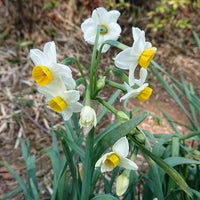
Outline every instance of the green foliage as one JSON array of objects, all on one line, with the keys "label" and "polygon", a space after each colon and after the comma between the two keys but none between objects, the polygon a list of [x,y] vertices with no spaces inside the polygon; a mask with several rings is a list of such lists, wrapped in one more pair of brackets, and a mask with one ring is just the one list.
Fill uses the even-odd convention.
[{"label": "green foliage", "polygon": [[[159,1],[155,10],[148,13],[148,17],[153,21],[146,26],[148,27],[155,31],[162,29],[167,25],[170,24],[176,27],[184,29],[185,28],[192,28],[192,26],[190,23],[189,19],[188,19],[182,15],[182,11],[183,9],[187,9],[187,6],[192,4],[193,2],[190,0],[180,0],[182,1],[177,0],[173,0],[167,1],[169,0],[162,0],[164,1]],[[197,4],[193,4],[193,6],[198,8],[198,6]]]},{"label": "green foliage", "polygon": [[59,1],[57,0],[51,0],[49,1],[44,3],[43,8],[45,10],[53,9],[54,8],[59,5]]},{"label": "green foliage", "polygon": [[27,178],[26,176],[26,183],[7,163],[4,163],[4,165],[8,170],[14,177],[18,183],[20,187],[18,187],[14,190],[3,197],[4,200],[8,199],[12,197],[18,193],[22,191],[24,191],[23,192],[25,199],[32,200],[39,200],[39,191],[38,184],[36,176],[36,169],[35,156],[31,156],[30,153],[30,143],[28,142],[26,143],[22,140],[20,140],[20,142],[22,150],[23,158],[25,162]]},{"label": "green foliage", "polygon": [[118,10],[126,9],[130,7],[130,3],[125,1],[126,0],[120,0],[117,2],[114,0],[105,0],[107,10],[108,9],[120,9]]},{"label": "green foliage", "polygon": [[[181,124],[172,120],[162,108],[159,108],[163,116],[158,116],[152,115],[154,119],[160,124],[163,118],[168,122],[171,127],[172,132],[168,134],[159,134],[155,135],[147,130],[141,130],[138,127],[150,114],[139,108],[135,108],[128,111],[124,103],[123,111],[115,108],[113,104],[117,101],[122,92],[127,92],[124,85],[105,78],[105,85],[113,87],[114,91],[112,95],[109,95],[108,100],[101,98],[101,91],[104,87],[100,89],[96,87],[99,77],[97,73],[100,62],[101,54],[104,45],[109,45],[123,50],[129,47],[119,42],[111,40],[105,41],[97,51],[98,40],[100,32],[100,27],[98,26],[90,65],[89,78],[88,82],[86,75],[77,59],[69,57],[63,60],[62,64],[68,65],[75,64],[81,74],[81,78],[76,82],[78,86],[83,83],[85,87],[85,92],[83,96],[85,105],[91,105],[93,101],[100,107],[103,107],[97,118],[98,125],[105,123],[105,115],[113,114],[117,118],[110,124],[107,123],[105,128],[96,129],[94,124],[86,133],[80,126],[78,113],[73,113],[72,117],[62,122],[66,130],[52,130],[52,146],[43,150],[48,156],[51,162],[52,171],[51,184],[46,189],[51,200],[73,199],[74,200],[113,200],[121,198],[115,188],[117,179],[120,174],[129,178],[122,198],[125,200],[147,200],[155,198],[162,200],[195,200],[200,199],[200,172],[200,146],[199,142],[200,138],[200,126],[199,122],[200,112],[200,100],[193,85],[189,83],[181,76],[179,80],[173,77],[154,61],[151,62],[150,69],[153,74],[175,101],[189,121],[189,124]],[[14,177],[20,186],[2,198],[9,199],[19,193],[23,193],[24,200],[38,200],[42,199],[41,188],[38,183],[36,173],[36,161],[35,156],[30,155],[30,143],[20,140],[22,153],[26,168],[26,182],[6,163],[4,165]],[[128,167],[124,170],[116,165],[112,169],[112,165],[108,165],[113,171],[109,175],[102,173],[100,169],[94,166],[105,152],[115,151],[112,147],[121,137],[126,137],[129,148],[126,147],[131,159],[130,158]],[[161,2],[162,6],[158,7],[156,12],[162,13],[169,12],[169,14],[176,12],[179,7],[187,5],[189,1],[174,1],[168,1],[169,8],[164,8],[162,3],[167,1]],[[106,78],[110,71],[122,82],[128,83],[128,77],[122,70],[109,67],[103,74]],[[142,160],[138,165],[138,172],[130,171],[132,162],[139,155]],[[183,126],[187,131],[186,135],[181,133],[177,126]],[[195,40],[199,46],[199,38],[195,32],[194,35]],[[170,84],[163,78],[163,74],[171,80]],[[107,157],[103,157],[105,163],[110,161]],[[22,105],[30,105],[25,101],[21,101]],[[122,161],[126,162],[125,158],[118,156]],[[125,1],[120,1],[121,5]]]}]

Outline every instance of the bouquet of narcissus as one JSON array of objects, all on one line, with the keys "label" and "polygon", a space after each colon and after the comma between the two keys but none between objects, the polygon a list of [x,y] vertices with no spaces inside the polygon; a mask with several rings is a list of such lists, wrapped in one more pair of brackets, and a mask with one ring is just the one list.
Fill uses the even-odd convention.
[{"label": "bouquet of narcissus", "polygon": [[[152,148],[147,138],[154,138],[150,133],[144,132],[137,127],[147,116],[148,114],[140,109],[127,110],[127,104],[129,99],[136,98],[140,101],[144,101],[148,100],[152,93],[152,89],[147,82],[148,68],[156,52],[156,47],[146,40],[144,31],[136,27],[132,27],[132,31],[133,43],[131,47],[124,44],[118,41],[121,31],[121,26],[117,23],[120,13],[116,10],[108,11],[101,7],[95,9],[92,13],[91,18],[85,20],[81,25],[83,36],[86,42],[93,46],[93,50],[91,53],[91,60],[87,73],[82,69],[82,65],[76,58],[68,57],[59,63],[57,59],[55,43],[53,41],[45,43],[43,51],[36,49],[30,49],[30,56],[35,66],[32,71],[32,77],[38,85],[38,91],[44,95],[46,104],[50,109],[62,115],[65,127],[65,131],[53,130],[52,139],[53,144],[51,149],[45,149],[52,162],[53,176],[51,185],[46,187],[49,199],[56,200],[70,199],[75,200],[128,199],[126,200],[139,199],[142,192],[138,189],[142,181],[146,180],[146,186],[144,192],[149,199],[164,199],[160,182],[157,178],[159,173],[158,168],[154,167],[156,162],[162,169],[162,180],[166,172],[174,182],[170,184],[177,184],[177,190],[182,189],[189,197],[191,194],[187,185],[179,173],[152,152]],[[108,67],[102,75],[99,69],[101,65],[101,55],[109,51],[110,48],[117,48],[120,52],[112,58],[113,67]],[[37,183],[36,177],[29,177],[25,198],[30,199],[39,199],[40,189]],[[140,170],[141,160],[137,163],[137,155],[140,151],[143,155],[142,160],[146,160],[150,167],[151,172],[149,176]],[[104,119],[105,115],[114,114],[115,120],[102,129],[98,129],[98,125],[100,125]],[[75,64],[79,71],[81,76],[76,81],[72,75],[71,64]],[[113,93],[106,97],[102,98],[101,93],[104,89],[105,84],[112,89]],[[120,110],[112,106],[115,101],[122,105]],[[119,78],[112,80],[107,75],[111,72]],[[80,85],[84,85],[84,92],[80,94],[78,89]],[[135,75],[137,66],[139,69],[139,74]],[[62,146],[58,145],[56,139],[60,140]],[[97,112],[99,107],[101,107],[101,113]]]}]

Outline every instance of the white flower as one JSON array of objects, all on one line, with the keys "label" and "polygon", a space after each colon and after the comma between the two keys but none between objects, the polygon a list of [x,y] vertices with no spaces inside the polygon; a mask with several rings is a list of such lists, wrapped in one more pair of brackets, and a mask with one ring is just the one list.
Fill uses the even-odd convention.
[{"label": "white flower", "polygon": [[[89,44],[94,45],[98,26],[101,26],[100,36],[99,37],[97,50],[98,48],[98,51],[101,45],[101,44],[107,40],[117,40],[121,32],[121,28],[117,23],[117,21],[120,15],[120,12],[116,10],[107,11],[105,8],[101,7],[100,7],[93,10],[91,18],[87,19],[81,24],[81,28],[84,34],[84,38]],[[110,46],[108,45],[104,45],[102,52],[104,53],[105,52],[108,50]]]},{"label": "white flower", "polygon": [[137,65],[140,64],[141,67],[146,68],[147,68],[154,56],[156,51],[156,48],[152,46],[150,42],[146,42],[145,39],[145,32],[141,30],[138,28],[133,27],[132,30],[132,31],[134,42],[132,47],[129,47],[124,50],[117,55],[115,59],[114,57],[115,64],[117,67],[122,69],[129,70],[129,84],[132,85],[133,85],[134,79],[134,72]]},{"label": "white flower", "polygon": [[147,75],[147,70],[143,68],[141,68],[140,71],[140,79],[134,79],[133,85],[132,86],[127,84],[128,83],[124,83],[125,89],[126,87],[127,93],[119,99],[121,100],[119,101],[125,101],[125,105],[129,98],[133,98],[137,97],[140,101],[143,101],[148,100],[152,93],[152,89],[149,87],[147,86],[149,85],[148,83],[144,83],[146,79]]},{"label": "white flower", "polygon": [[112,152],[108,153],[107,153],[100,158],[96,163],[95,167],[101,167],[101,172],[111,171],[112,170],[116,167],[118,166],[123,167],[127,169],[136,170],[138,169],[137,165],[131,160],[126,158],[128,155],[129,150],[129,146],[128,141],[126,137],[122,137],[114,144],[112,148]]},{"label": "white flower", "polygon": [[52,42],[45,43],[43,51],[41,51],[38,49],[31,49],[30,52],[30,56],[35,65],[35,66],[32,71],[32,76],[39,86],[45,86],[49,84],[52,84],[57,78],[61,78],[62,80],[65,84],[68,89],[74,89],[76,85],[76,81],[72,78],[72,74],[71,71],[69,67],[65,65],[57,63],[57,57],[55,44],[52,40]]},{"label": "white flower", "polygon": [[89,106],[84,106],[81,111],[80,116],[80,118],[79,122],[82,128],[83,127],[93,127],[93,126],[95,127],[97,123],[96,114],[94,109]]},{"label": "white flower", "polygon": [[61,79],[57,79],[56,81],[55,79],[55,84],[51,84],[47,86],[41,87],[38,88],[38,91],[46,96],[46,101],[52,110],[54,110],[54,111],[62,114],[64,120],[68,120],[72,116],[73,112],[80,112],[82,108],[82,104],[81,104],[78,102],[80,97],[79,91],[75,90],[66,90],[66,88],[62,80]]}]

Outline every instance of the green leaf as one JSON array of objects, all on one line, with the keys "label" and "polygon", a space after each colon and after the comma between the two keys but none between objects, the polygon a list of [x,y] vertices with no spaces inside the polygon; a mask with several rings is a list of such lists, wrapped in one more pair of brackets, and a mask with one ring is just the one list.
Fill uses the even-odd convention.
[{"label": "green leaf", "polygon": [[[155,196],[159,199],[164,199],[163,190],[162,191],[162,186],[159,173],[158,167],[155,162],[151,159],[149,157],[145,156],[145,158],[147,161],[149,165],[150,169],[148,174],[148,178],[149,178],[153,181],[149,183],[151,184],[149,184],[150,187],[148,187],[153,189],[152,193],[153,191],[154,196]],[[156,186],[156,189],[155,187],[151,187],[151,186],[152,183],[153,182]],[[148,184],[148,179],[147,181]]]},{"label": "green leaf", "polygon": [[47,149],[47,148],[43,150],[49,157],[51,161],[53,169],[54,178],[53,185],[55,185],[56,181],[58,178],[63,165],[62,160],[61,162],[59,154],[52,149]]},{"label": "green leaf", "polygon": [[200,161],[190,159],[182,157],[170,157],[163,160],[168,164],[173,167],[178,165],[187,164],[195,164],[200,165]]},{"label": "green leaf", "polygon": [[30,182],[31,189],[33,193],[34,200],[40,200],[39,194],[37,188],[32,179],[29,180]]},{"label": "green leaf", "polygon": [[28,191],[26,185],[22,179],[10,166],[11,165],[9,165],[5,162],[4,161],[4,165],[8,170],[14,177],[15,179],[18,183],[23,191],[24,194],[28,196]]},{"label": "green leaf", "polygon": [[132,138],[131,138],[137,145],[144,154],[145,155],[147,155],[159,165],[180,187],[183,190],[191,197],[192,197],[192,193],[189,187],[185,181],[179,173],[167,163],[158,157],[153,154],[153,153],[148,150],[143,146],[138,143],[137,141]]},{"label": "green leaf", "polygon": [[70,147],[72,149],[81,157],[81,160],[84,160],[85,154],[82,148],[75,143],[78,141],[75,142],[66,137],[66,135],[59,131],[55,131],[55,132],[61,140],[65,140],[65,141]]},{"label": "green leaf", "polygon": [[[114,93],[113,95],[112,93],[112,95],[108,101],[109,104],[112,105],[118,97],[120,95],[121,91],[120,90],[116,90]],[[108,109],[104,107],[103,111],[101,112],[97,119],[97,122],[101,122],[100,121],[103,117],[108,111]]]},{"label": "green leaf", "polygon": [[2,197],[2,200],[12,199],[10,198],[12,198],[20,192],[22,191],[22,188],[20,187],[16,187],[18,188],[12,189],[14,190],[6,194]]},{"label": "green leaf", "polygon": [[110,194],[105,194],[101,195],[97,195],[93,198],[90,200],[117,200],[119,199],[115,197]]},{"label": "green leaf", "polygon": [[195,41],[199,49],[200,49],[200,39],[196,32],[194,30],[192,33]]},{"label": "green leaf", "polygon": [[96,162],[98,158],[99,158],[101,154],[103,154],[106,149],[111,146],[119,139],[122,137],[126,136],[130,131],[138,125],[146,118],[148,114],[146,112],[142,112],[142,113],[130,120],[126,122],[121,124],[118,126],[114,128],[101,138],[97,143],[94,148],[94,152],[95,158],[94,162]]},{"label": "green leaf", "polygon": [[[36,190],[39,190],[38,187],[37,179],[36,174],[36,167],[35,160],[35,156],[29,156],[27,160],[26,161],[27,178],[27,179],[29,186],[31,186],[31,182],[29,181],[32,181]],[[33,192],[31,189],[30,193],[32,194]]]}]

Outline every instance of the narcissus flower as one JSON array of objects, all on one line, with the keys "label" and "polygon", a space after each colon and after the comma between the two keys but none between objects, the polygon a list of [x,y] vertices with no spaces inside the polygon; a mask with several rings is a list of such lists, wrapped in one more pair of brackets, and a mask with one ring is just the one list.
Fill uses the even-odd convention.
[{"label": "narcissus flower", "polygon": [[128,156],[129,150],[129,146],[128,141],[126,137],[122,137],[114,144],[112,148],[112,152],[108,153],[107,153],[100,158],[96,163],[95,167],[99,167],[101,168],[101,172],[112,171],[115,167],[119,166],[127,169],[136,170],[138,169],[137,165],[131,160],[126,158]]},{"label": "narcissus flower", "polygon": [[57,57],[55,44],[52,40],[52,42],[45,43],[43,51],[41,51],[38,49],[31,49],[30,52],[30,56],[35,65],[35,66],[32,71],[32,76],[39,86],[46,86],[49,84],[53,83],[57,78],[61,78],[62,80],[65,84],[68,89],[74,89],[76,85],[75,81],[72,77],[72,75],[71,71],[69,67],[65,65],[57,63]]},{"label": "narcissus flower", "polygon": [[43,94],[45,95],[47,104],[48,104],[50,108],[54,111],[62,114],[64,120],[69,120],[73,113],[74,112],[80,112],[82,108],[82,104],[81,104],[78,102],[80,97],[79,91],[73,90],[66,90],[64,83],[59,79],[57,79],[56,81],[55,79],[55,84],[51,84],[47,86],[41,87],[38,88],[38,91]]},{"label": "narcissus flower", "polygon": [[153,90],[149,87],[147,86],[149,85],[148,83],[144,83],[146,79],[147,75],[147,70],[143,68],[141,68],[140,71],[140,79],[134,79],[133,85],[132,86],[128,85],[130,84],[124,83],[125,89],[126,87],[127,93],[119,99],[121,100],[119,101],[126,101],[130,98],[134,98],[136,97],[141,101],[145,101],[149,99],[151,95]]},{"label": "narcissus flower", "polygon": [[[101,27],[100,32],[99,40],[98,41],[98,45],[97,49],[99,50],[101,44],[107,40],[117,40],[121,32],[121,28],[117,23],[117,21],[120,15],[120,12],[116,10],[107,11],[105,8],[101,7],[100,7],[93,10],[91,18],[87,19],[81,24],[81,28],[84,34],[84,38],[89,44],[94,45],[97,31],[97,27],[99,26]],[[104,53],[105,52],[109,49],[110,46],[108,45],[104,45],[102,52]]]},{"label": "narcissus flower", "polygon": [[133,85],[134,81],[134,73],[135,69],[138,64],[142,67],[146,69],[150,63],[153,58],[155,54],[157,49],[154,47],[152,47],[151,43],[145,41],[145,32],[141,30],[138,28],[133,27],[132,30],[132,31],[134,42],[132,47],[129,47],[124,50],[117,55],[115,59],[114,57],[115,64],[117,67],[122,69],[129,70],[129,84],[132,85]]},{"label": "narcissus flower", "polygon": [[95,127],[97,123],[96,114],[95,110],[89,106],[84,106],[81,111],[80,115],[80,119],[79,122],[82,128],[83,127],[93,127],[93,126]]}]

